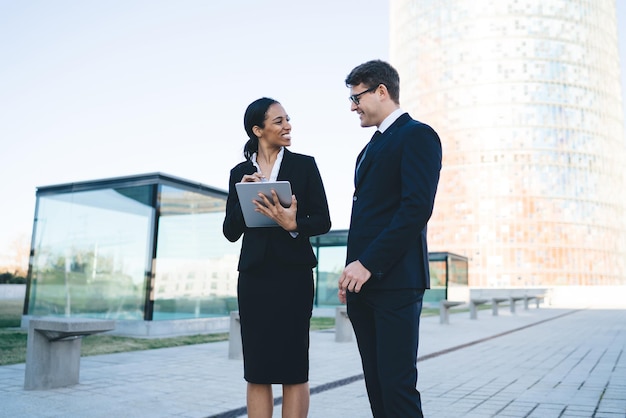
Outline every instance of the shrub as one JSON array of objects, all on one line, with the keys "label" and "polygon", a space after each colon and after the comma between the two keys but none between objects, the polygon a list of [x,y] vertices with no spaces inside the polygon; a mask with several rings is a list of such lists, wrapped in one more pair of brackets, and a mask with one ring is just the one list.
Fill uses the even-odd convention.
[{"label": "shrub", "polygon": [[26,278],[9,272],[3,272],[5,273],[0,273],[0,284],[26,284]]}]

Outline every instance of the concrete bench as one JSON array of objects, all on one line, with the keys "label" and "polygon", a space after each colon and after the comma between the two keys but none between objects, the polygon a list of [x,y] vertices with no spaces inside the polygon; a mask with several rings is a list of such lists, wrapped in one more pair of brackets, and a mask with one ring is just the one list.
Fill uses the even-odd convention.
[{"label": "concrete bench", "polygon": [[441,300],[440,303],[440,324],[449,324],[449,309],[452,307],[464,304],[467,302],[459,301]]},{"label": "concrete bench", "polygon": [[336,307],[335,318],[335,342],[348,342],[352,341],[353,331],[352,325],[347,313],[347,307],[344,305]]},{"label": "concrete bench", "polygon": [[507,298],[493,298],[491,299],[492,309],[492,315],[494,316],[498,316],[498,308],[500,303],[510,300]]},{"label": "concrete bench", "polygon": [[24,388],[28,390],[49,389],[74,385],[79,383],[80,356],[82,337],[94,334],[114,330],[116,321],[110,320],[102,320],[83,318],[66,318],[48,317],[44,318],[30,319],[27,340],[27,346]]},{"label": "concrete bench", "polygon": [[228,359],[242,359],[243,357],[241,329],[239,311],[231,311],[230,314],[229,337],[229,348]]},{"label": "concrete bench", "polygon": [[510,312],[514,314],[516,311],[516,302],[522,300],[523,300],[527,297],[525,296],[512,296],[509,298],[510,302]]},{"label": "concrete bench", "polygon": [[527,310],[529,309],[529,303],[532,299],[536,301],[536,309],[540,308],[540,303],[545,299],[545,295],[532,295],[530,296],[525,296],[524,301],[524,309]]},{"label": "concrete bench", "polygon": [[477,319],[477,313],[478,309],[477,308],[478,306],[489,302],[489,300],[487,299],[471,299],[470,302],[470,319]]}]

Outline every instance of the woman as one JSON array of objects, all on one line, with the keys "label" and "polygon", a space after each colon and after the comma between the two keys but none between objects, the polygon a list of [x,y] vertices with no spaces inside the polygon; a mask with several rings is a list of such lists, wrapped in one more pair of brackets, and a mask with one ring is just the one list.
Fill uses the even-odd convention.
[{"label": "woman", "polygon": [[[230,171],[229,189],[223,231],[228,241],[235,242],[244,234],[239,262],[238,297],[244,360],[244,377],[247,382],[247,405],[249,417],[271,417],[273,409],[272,384],[283,384],[283,417],[307,417],[309,403],[308,369],[309,329],[313,299],[313,270],[317,263],[308,237],[325,233],[330,229],[330,219],[326,196],[319,171],[313,157],[290,152],[285,148],[291,145],[291,127],[288,116],[281,104],[271,98],[260,98],[249,105],[244,116],[244,126],[249,138],[244,148],[245,160]],[[234,186],[238,182],[274,181],[285,180],[290,182],[293,194],[290,207],[284,208],[273,191],[272,200],[260,195],[262,201],[254,203],[257,210],[275,221],[279,227],[246,228],[241,207],[253,202],[240,202]]]}]

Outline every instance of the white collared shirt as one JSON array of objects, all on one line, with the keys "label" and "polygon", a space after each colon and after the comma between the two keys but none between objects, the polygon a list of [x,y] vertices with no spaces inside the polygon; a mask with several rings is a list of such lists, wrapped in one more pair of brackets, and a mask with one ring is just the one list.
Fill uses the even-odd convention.
[{"label": "white collared shirt", "polygon": [[[269,177],[264,180],[272,182],[277,181],[277,176],[281,166],[284,154],[284,147],[282,147],[278,154],[276,159]],[[257,162],[257,154],[256,152],[251,155],[251,161],[256,168],[259,173],[262,173],[261,169]]]},{"label": "white collared shirt", "polygon": [[[281,149],[278,154],[275,162],[271,171],[269,179],[266,178],[264,181],[272,182],[277,181],[278,172],[282,163],[285,148],[281,146]],[[256,168],[259,173],[262,173],[261,169],[257,162],[257,153],[253,153],[251,157],[251,161]],[[295,238],[298,236],[299,232],[289,232],[292,237]]]},{"label": "white collared shirt", "polygon": [[398,108],[386,117],[377,129],[383,134],[387,128],[388,129],[400,116],[405,113],[402,109]]}]

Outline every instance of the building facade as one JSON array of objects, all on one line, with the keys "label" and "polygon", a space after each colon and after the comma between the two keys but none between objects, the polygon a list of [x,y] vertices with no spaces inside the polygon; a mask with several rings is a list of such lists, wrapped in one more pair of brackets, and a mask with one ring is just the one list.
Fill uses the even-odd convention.
[{"label": "building facade", "polygon": [[440,135],[443,148],[443,168],[433,216],[429,224],[429,251],[451,251],[469,258],[470,286],[492,287],[571,285],[626,285],[626,248],[625,149],[615,0],[392,0],[390,14],[390,60],[401,75],[401,105],[415,117],[433,126]]}]

